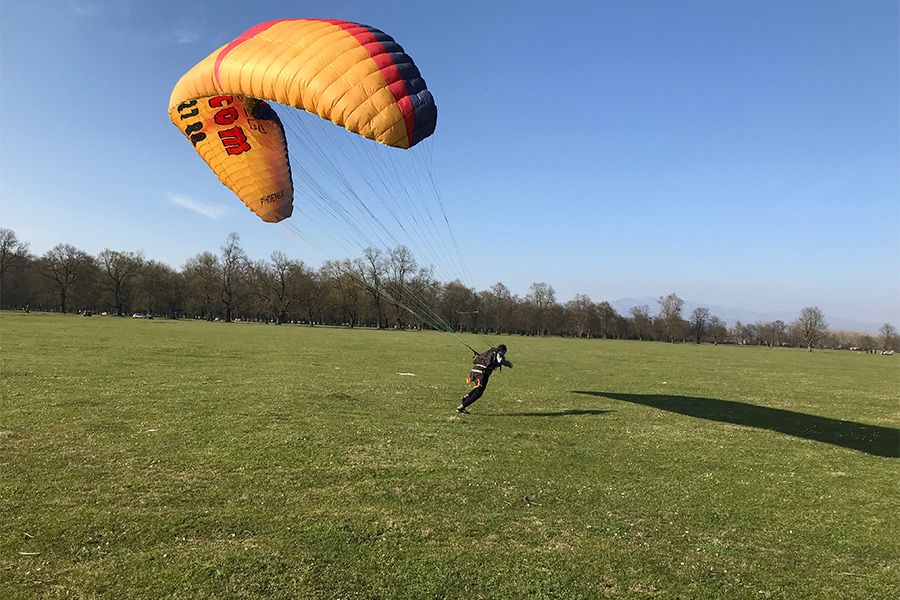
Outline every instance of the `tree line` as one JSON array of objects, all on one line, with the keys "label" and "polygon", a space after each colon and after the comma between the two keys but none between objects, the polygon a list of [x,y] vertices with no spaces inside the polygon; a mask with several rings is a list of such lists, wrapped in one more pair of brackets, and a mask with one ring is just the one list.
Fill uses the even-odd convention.
[{"label": "tree line", "polygon": [[453,329],[462,332],[705,343],[874,350],[897,350],[898,336],[894,326],[886,322],[878,335],[829,330],[822,311],[814,306],[803,308],[795,322],[736,323],[731,327],[704,306],[684,315],[684,301],[675,293],[660,297],[654,311],[647,305],[635,306],[621,315],[606,301],[595,302],[586,294],[577,294],[567,302],[558,301],[554,288],[546,282],[534,282],[523,298],[499,282],[480,292],[456,280],[444,283],[435,278],[432,267],[420,265],[407,247],[401,246],[385,251],[370,247],[355,259],[327,260],[317,268],[276,251],[266,260],[250,260],[235,233],[230,234],[217,254],[208,250],[188,259],[180,270],[136,252],[106,249],[94,256],[69,244],[58,244],[39,257],[11,230],[3,227],[0,231],[0,308],[57,311],[65,313],[131,315],[158,317],[356,327]]}]

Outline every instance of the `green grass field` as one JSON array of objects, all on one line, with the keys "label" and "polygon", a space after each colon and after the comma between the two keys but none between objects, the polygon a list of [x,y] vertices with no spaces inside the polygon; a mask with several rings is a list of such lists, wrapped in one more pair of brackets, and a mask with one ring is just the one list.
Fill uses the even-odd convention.
[{"label": "green grass field", "polygon": [[677,598],[900,598],[900,358],[833,352],[588,340],[466,337],[475,346],[505,341],[516,368],[497,373],[471,415],[455,416],[471,354],[448,334],[0,313],[0,598]]}]

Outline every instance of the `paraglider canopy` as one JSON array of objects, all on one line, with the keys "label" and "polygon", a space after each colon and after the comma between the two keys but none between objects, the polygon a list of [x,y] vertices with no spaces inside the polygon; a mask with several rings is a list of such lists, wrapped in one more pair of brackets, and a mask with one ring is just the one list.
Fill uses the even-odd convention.
[{"label": "paraglider canopy", "polygon": [[288,19],[271,21],[254,26],[195,65],[176,84],[170,100],[169,116],[221,181],[264,221],[278,222],[292,215],[294,195],[285,133],[281,121],[265,99],[305,110],[387,146],[410,148],[433,133],[438,115],[434,101],[414,62],[390,36],[374,28],[344,21],[324,19]]}]

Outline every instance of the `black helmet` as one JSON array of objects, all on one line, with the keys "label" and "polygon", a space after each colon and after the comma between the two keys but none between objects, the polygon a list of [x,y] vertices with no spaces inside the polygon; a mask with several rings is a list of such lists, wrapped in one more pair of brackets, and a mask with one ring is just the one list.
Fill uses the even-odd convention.
[{"label": "black helmet", "polygon": [[501,344],[497,346],[497,350],[501,353],[505,354],[507,352],[507,348],[505,344]]}]

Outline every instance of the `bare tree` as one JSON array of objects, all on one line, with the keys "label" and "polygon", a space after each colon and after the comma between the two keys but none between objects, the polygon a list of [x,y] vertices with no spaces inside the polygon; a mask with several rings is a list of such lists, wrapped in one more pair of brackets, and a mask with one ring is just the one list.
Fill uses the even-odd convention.
[{"label": "bare tree", "polygon": [[385,325],[383,299],[385,288],[385,281],[387,270],[387,264],[381,251],[373,247],[369,247],[364,250],[364,255],[354,261],[354,267],[366,291],[371,297],[376,311],[377,325],[378,329],[382,329]]},{"label": "bare tree", "polygon": [[433,325],[435,320],[433,316],[425,317],[424,312],[433,312],[429,309],[439,306],[442,290],[442,286],[434,277],[432,266],[421,266],[411,278],[407,286],[411,294],[414,294],[417,299],[417,305],[424,307],[428,307],[428,310],[410,311],[410,316],[414,321],[416,327],[420,329],[427,325]]},{"label": "bare tree", "polygon": [[780,320],[770,322],[757,324],[757,330],[759,338],[763,341],[770,347],[780,346],[786,337],[787,324]]},{"label": "bare tree", "polygon": [[323,289],[320,274],[307,266],[301,261],[294,261],[291,268],[292,272],[291,276],[292,284],[290,288],[293,303],[302,310],[309,326],[314,326],[320,316],[320,311],[323,298]]},{"label": "bare tree", "polygon": [[471,322],[474,327],[473,316],[477,308],[477,297],[474,290],[466,286],[458,280],[453,280],[442,287],[440,298],[440,308],[444,319],[453,329],[463,331],[464,321]]},{"label": "bare tree", "polygon": [[48,251],[41,259],[39,269],[41,274],[51,280],[55,285],[61,312],[66,313],[68,306],[67,302],[76,283],[87,265],[92,259],[88,254],[68,244],[58,244]]},{"label": "bare tree", "polygon": [[817,307],[806,307],[801,310],[800,315],[796,323],[799,332],[809,351],[822,339],[827,331],[828,326],[825,320],[823,312]]},{"label": "bare tree", "polygon": [[407,301],[407,296],[411,295],[411,291],[407,287],[408,281],[419,268],[410,250],[405,245],[400,245],[390,251],[388,259],[388,272],[391,301],[393,305],[397,328],[403,328],[402,316],[407,311],[403,308]]},{"label": "bare tree", "polygon": [[40,275],[38,268],[40,260],[26,253],[20,261],[15,261],[9,268],[0,282],[0,308],[23,308],[28,307],[41,297],[41,291],[46,289],[46,284],[51,283]]},{"label": "bare tree", "polygon": [[212,252],[206,251],[188,260],[183,269],[188,289],[190,304],[193,309],[199,312],[202,317],[210,321],[214,319],[216,311],[216,301],[218,297],[221,278],[221,265],[218,258]]},{"label": "bare tree", "polygon": [[271,315],[277,324],[281,325],[285,321],[288,308],[292,300],[292,287],[294,283],[294,276],[298,273],[297,264],[280,251],[274,251],[271,256],[271,262],[260,261],[248,267],[252,282],[251,289],[253,294],[262,301],[264,307]]},{"label": "bare tree", "polygon": [[896,350],[897,342],[897,329],[890,323],[884,323],[879,330],[881,337],[882,350]]},{"label": "bare tree", "polygon": [[185,310],[185,306],[187,286],[184,274],[164,263],[157,261],[151,260],[145,262],[141,270],[137,284],[138,298],[143,309],[149,314],[163,314],[173,318],[178,318]]},{"label": "bare tree", "polygon": [[124,307],[128,301],[131,290],[131,285],[138,273],[144,258],[138,253],[114,251],[106,248],[98,256],[100,267],[106,278],[116,311],[116,316],[124,316]]},{"label": "bare tree", "polygon": [[329,260],[322,264],[321,271],[323,280],[329,287],[340,302],[348,325],[352,328],[359,324],[361,311],[361,295],[363,291],[358,278],[354,271],[354,266],[348,258],[341,261]]},{"label": "bare tree", "polygon": [[674,342],[676,338],[681,338],[684,330],[684,322],[681,315],[683,310],[684,302],[676,293],[671,293],[666,296],[660,297],[657,302],[660,306],[660,312],[659,317],[663,330],[663,334],[670,342]]},{"label": "bare tree", "polygon": [[876,347],[878,343],[872,335],[866,334],[861,334],[858,339],[856,346],[860,349],[865,351],[866,353],[873,352]]},{"label": "bare tree", "polygon": [[246,274],[247,258],[246,254],[240,245],[240,239],[237,233],[231,232],[226,239],[225,245],[221,248],[222,252],[221,266],[220,299],[225,310],[225,321],[230,322],[243,290]]},{"label": "bare tree", "polygon": [[594,303],[588,295],[584,294],[576,294],[573,299],[566,303],[566,312],[570,317],[571,325],[571,329],[575,336],[579,338],[586,337],[591,337],[592,327],[596,320],[596,311]]},{"label": "bare tree", "polygon": [[164,288],[167,284],[171,270],[163,263],[151,259],[144,262],[138,275],[136,283],[135,306],[146,312],[150,316],[155,316],[159,297],[165,293]]},{"label": "bare tree", "polygon": [[597,321],[597,329],[600,335],[604,338],[620,338],[626,333],[627,327],[627,323],[617,312],[608,301],[603,301],[595,305],[595,313]]},{"label": "bare tree", "polygon": [[534,312],[537,326],[535,332],[541,335],[546,335],[548,332],[548,325],[551,308],[556,304],[555,290],[549,284],[542,282],[536,282],[531,284],[526,300],[530,303]]},{"label": "bare tree", "polygon": [[736,342],[741,345],[756,345],[759,343],[760,333],[760,328],[759,324],[743,324],[739,321],[737,321],[732,330],[732,336]]},{"label": "bare tree", "polygon": [[702,343],[703,338],[706,333],[712,316],[710,310],[705,307],[698,307],[692,311],[690,318],[690,326],[696,342],[698,344]]},{"label": "bare tree", "polygon": [[8,228],[0,228],[0,292],[1,294],[4,286],[5,276],[9,270],[23,263],[28,257],[28,253],[29,246],[26,242],[19,240],[14,231]]},{"label": "bare tree", "polygon": [[483,298],[483,305],[487,313],[486,318],[490,318],[490,321],[486,323],[495,333],[500,334],[504,333],[511,324],[513,310],[516,300],[507,286],[501,282],[497,282],[487,291]]},{"label": "bare tree", "polygon": [[640,341],[649,336],[652,331],[652,318],[649,310],[649,306],[646,305],[632,306],[629,310],[631,317],[630,322],[634,333]]},{"label": "bare tree", "polygon": [[713,315],[710,319],[708,326],[709,334],[712,337],[714,345],[718,345],[718,343],[726,338],[727,334],[727,327],[725,322],[720,317]]}]

